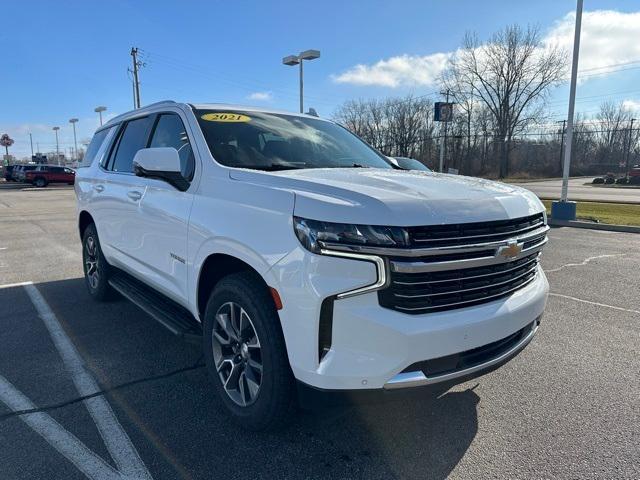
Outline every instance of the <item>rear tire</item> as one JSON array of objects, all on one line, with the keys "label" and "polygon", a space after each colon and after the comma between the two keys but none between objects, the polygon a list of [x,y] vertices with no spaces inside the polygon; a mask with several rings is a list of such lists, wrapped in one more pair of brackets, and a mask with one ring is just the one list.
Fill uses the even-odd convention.
[{"label": "rear tire", "polygon": [[39,177],[34,180],[34,185],[39,188],[42,188],[47,186],[47,182],[46,179]]},{"label": "rear tire", "polygon": [[204,355],[209,375],[221,400],[232,417],[244,427],[253,430],[265,430],[282,426],[293,407],[294,381],[288,359],[279,317],[272,299],[261,278],[251,272],[242,272],[230,275],[219,282],[211,294],[205,310],[203,340]]},{"label": "rear tire", "polygon": [[92,223],[85,228],[83,235],[82,248],[83,246],[83,266],[85,277],[85,281],[90,295],[94,300],[103,301],[110,299],[113,295],[113,291],[108,282],[110,274],[110,266],[107,262],[102,252],[99,241],[95,225]]}]

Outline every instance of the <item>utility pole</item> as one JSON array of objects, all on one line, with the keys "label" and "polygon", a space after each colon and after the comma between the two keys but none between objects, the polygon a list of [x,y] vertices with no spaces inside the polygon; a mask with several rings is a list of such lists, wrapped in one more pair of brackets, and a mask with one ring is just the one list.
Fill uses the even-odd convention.
[{"label": "utility pole", "polygon": [[557,123],[562,123],[561,137],[560,156],[560,171],[562,174],[563,166],[563,159],[564,139],[566,127],[566,120],[562,120],[562,121]]},{"label": "utility pole", "polygon": [[134,89],[134,104],[135,108],[140,108],[140,96],[139,81],[138,70],[141,65],[137,58],[138,52],[138,48],[132,47],[130,54],[131,54],[133,62]]},{"label": "utility pole", "polygon": [[628,142],[626,154],[626,159],[625,166],[626,164],[625,176],[628,177],[629,173],[630,156],[633,134],[633,126],[635,119],[636,118],[632,118],[630,122],[630,125],[628,137]]},{"label": "utility pole", "polygon": [[32,158],[34,155],[33,144],[33,140],[32,135],[30,132],[29,135],[30,139],[31,153]]},{"label": "utility pole", "polygon": [[[439,164],[439,172],[442,173],[444,168],[444,157],[446,148],[447,128],[448,120],[450,119],[445,119],[444,124],[444,136],[441,135],[440,155]],[[450,91],[451,90],[447,89],[446,93],[440,93],[446,95],[446,103],[449,104],[449,99]]]}]

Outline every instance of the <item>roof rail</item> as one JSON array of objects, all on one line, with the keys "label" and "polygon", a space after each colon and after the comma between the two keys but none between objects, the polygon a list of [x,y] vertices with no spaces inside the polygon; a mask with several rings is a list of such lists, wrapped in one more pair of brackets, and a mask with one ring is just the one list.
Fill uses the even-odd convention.
[{"label": "roof rail", "polygon": [[128,116],[135,112],[143,112],[151,108],[160,106],[165,105],[176,105],[176,102],[172,100],[165,100],[156,102],[142,107],[138,109],[128,111],[114,117],[104,124],[106,125],[115,121],[119,121],[123,117]]},{"label": "roof rail", "polygon": [[145,106],[140,108],[143,109],[164,105],[171,105],[176,104],[176,102],[172,100],[162,100]]}]

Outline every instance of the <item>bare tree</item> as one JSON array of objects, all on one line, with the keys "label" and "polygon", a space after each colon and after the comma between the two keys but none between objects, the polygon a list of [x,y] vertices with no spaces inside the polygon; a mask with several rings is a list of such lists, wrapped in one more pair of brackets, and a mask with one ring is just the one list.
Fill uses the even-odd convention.
[{"label": "bare tree", "polygon": [[557,47],[543,47],[538,28],[529,27],[525,30],[516,25],[507,27],[491,36],[488,42],[481,44],[476,34],[466,34],[462,47],[453,58],[449,69],[444,76],[444,82],[452,89],[455,98],[460,98],[470,105],[475,101],[486,107],[493,117],[494,139],[499,149],[501,161],[499,171],[501,179],[508,175],[509,163],[509,154],[513,137],[524,130],[540,117],[544,100],[550,88],[561,81],[567,65],[567,54]]}]

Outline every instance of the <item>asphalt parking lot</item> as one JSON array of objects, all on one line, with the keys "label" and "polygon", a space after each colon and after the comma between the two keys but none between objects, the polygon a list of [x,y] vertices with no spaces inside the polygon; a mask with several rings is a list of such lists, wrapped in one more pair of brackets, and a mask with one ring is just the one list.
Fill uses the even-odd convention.
[{"label": "asphalt parking lot", "polygon": [[277,433],[250,433],[240,429],[224,415],[207,379],[199,346],[181,342],[132,304],[122,299],[103,304],[91,303],[83,282],[72,188],[22,189],[0,184],[0,421],[0,479],[151,478],[155,479],[256,478],[484,478],[640,478],[640,235],[561,228],[552,230],[543,261],[553,292],[538,336],[520,356],[499,370],[436,397],[420,394],[390,403],[337,408],[319,412],[302,412],[291,418],[291,427]]}]

